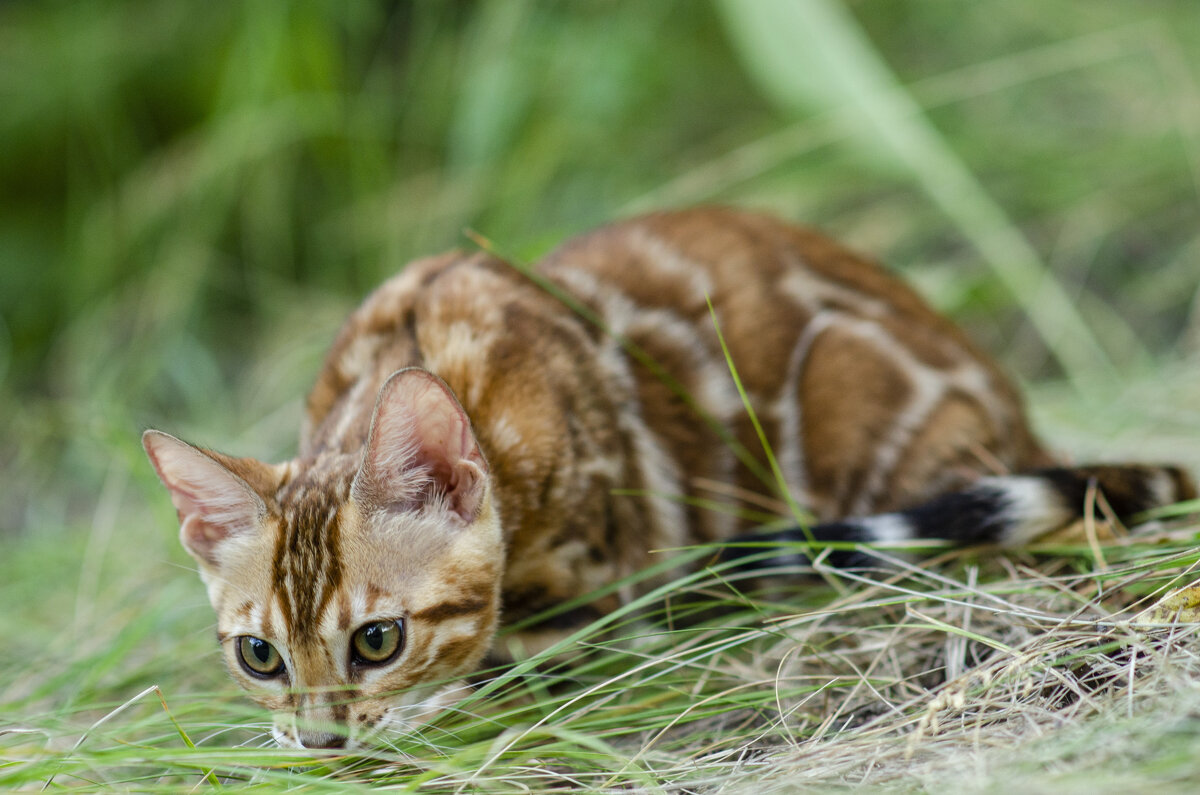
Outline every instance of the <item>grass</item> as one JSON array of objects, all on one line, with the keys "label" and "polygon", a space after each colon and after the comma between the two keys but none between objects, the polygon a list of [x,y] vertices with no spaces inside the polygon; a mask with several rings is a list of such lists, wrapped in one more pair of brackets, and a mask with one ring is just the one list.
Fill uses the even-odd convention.
[{"label": "grass", "polygon": [[[499,673],[454,711],[375,754],[353,760],[264,747],[264,720],[212,677],[207,694],[196,678],[216,657],[207,637],[173,637],[156,656],[136,653],[164,616],[140,610],[131,626],[99,625],[112,634],[66,660],[50,656],[30,678],[28,695],[11,703],[25,717],[0,738],[7,762],[0,770],[0,784],[33,788],[53,776],[57,786],[167,790],[196,784],[211,773],[227,785],[255,783],[322,790],[355,783],[412,788],[508,792],[516,788],[689,790],[809,785],[820,788],[866,782],[919,787],[923,779],[988,783],[1005,767],[1030,778],[1039,772],[1025,756],[1033,748],[1059,774],[1088,773],[1098,760],[1124,769],[1141,760],[1147,780],[1184,783],[1194,770],[1172,758],[1199,729],[1189,711],[1200,701],[1193,625],[1140,623],[1139,615],[1165,592],[1185,583],[1200,561],[1189,530],[1107,545],[1107,568],[1093,571],[1079,542],[1061,542],[1048,556],[981,563],[964,558],[930,567],[899,563],[887,578],[859,579],[840,598],[818,585],[777,588],[770,595],[739,596],[736,583],[710,570],[643,599],[635,611],[612,616],[571,641],[573,659]],[[117,702],[103,697],[137,681],[165,677],[182,681]],[[170,677],[160,666],[173,654],[187,658],[187,669]],[[1142,726],[1141,732],[1113,748],[1113,735]],[[718,604],[726,610],[719,619],[694,620]],[[1051,736],[1062,756],[1046,758],[1046,736]],[[83,671],[102,681],[80,682]]]},{"label": "grass", "polygon": [[571,233],[629,211],[710,201],[749,204],[821,226],[902,271],[1026,381],[1041,433],[1079,458],[1175,460],[1200,470],[1199,65],[1200,9],[1186,0],[1145,5],[1033,0],[988,5],[785,3],[247,4],[222,15],[198,15],[183,5],[8,3],[0,16],[0,418],[0,788],[179,790],[205,782],[320,791],[371,785],[435,790],[820,791],[874,784],[900,790],[1187,791],[1197,775],[1200,702],[1193,626],[1138,624],[1140,610],[1194,578],[1196,528],[1185,519],[1136,539],[1062,539],[1003,558],[944,552],[881,581],[779,584],[765,594],[706,570],[573,642],[571,663],[500,675],[473,702],[367,760],[316,758],[264,746],[265,719],[234,691],[217,663],[210,607],[174,536],[174,515],[139,450],[139,430],[156,425],[214,447],[279,459],[294,449],[301,399],[338,324],[363,293],[410,258],[464,244],[467,227],[527,261]]}]

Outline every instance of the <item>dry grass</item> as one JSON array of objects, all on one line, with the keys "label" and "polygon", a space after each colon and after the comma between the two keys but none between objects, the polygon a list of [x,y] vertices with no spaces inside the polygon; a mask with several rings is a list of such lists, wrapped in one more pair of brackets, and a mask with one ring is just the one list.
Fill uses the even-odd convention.
[{"label": "dry grass", "polygon": [[[1185,552],[1173,566],[1170,553],[1112,568],[1102,576],[1091,573],[1046,574],[1045,568],[1006,563],[1003,576],[978,585],[973,567],[961,582],[921,569],[903,583],[866,586],[829,613],[781,619],[797,649],[834,649],[791,655],[780,676],[846,677],[855,686],[820,704],[812,717],[817,726],[803,745],[778,751],[755,763],[772,765],[771,780],[814,785],[897,784],[914,787],[937,782],[1000,788],[1004,780],[996,767],[1022,767],[1023,756],[1042,746],[1040,757],[1071,767],[1068,742],[1059,734],[1068,728],[1073,735],[1099,734],[1097,725],[1120,737],[1136,719],[1160,710],[1184,685],[1199,702],[1196,625],[1150,626],[1136,622],[1137,607],[1172,581],[1187,581],[1196,559]],[[1027,773],[1046,770],[1035,763],[1024,765]],[[1090,749],[1103,759],[1103,746]]]}]

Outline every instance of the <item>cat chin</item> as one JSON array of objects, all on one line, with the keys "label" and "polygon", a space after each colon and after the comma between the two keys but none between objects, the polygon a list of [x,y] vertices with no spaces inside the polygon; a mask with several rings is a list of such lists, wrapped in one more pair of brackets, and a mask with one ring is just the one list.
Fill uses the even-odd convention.
[{"label": "cat chin", "polygon": [[[400,705],[387,709],[380,720],[368,728],[353,730],[343,747],[329,750],[339,754],[369,749],[392,738],[404,735],[429,722],[440,713],[465,698],[473,690],[467,683],[455,683],[440,688],[427,698],[411,704]],[[303,745],[277,723],[272,726],[270,735],[279,748],[314,751],[324,749],[310,749]]]},{"label": "cat chin", "polygon": [[277,725],[273,725],[270,732],[272,739],[278,747],[285,749],[302,750],[312,753],[324,752],[340,756],[359,751],[365,751],[370,749],[371,745],[352,735],[346,739],[344,746],[335,748],[309,748],[305,746]]}]

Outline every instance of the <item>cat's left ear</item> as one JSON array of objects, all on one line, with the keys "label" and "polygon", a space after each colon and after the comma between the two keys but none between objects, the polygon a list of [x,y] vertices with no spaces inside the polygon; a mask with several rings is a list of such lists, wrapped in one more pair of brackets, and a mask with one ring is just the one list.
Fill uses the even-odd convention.
[{"label": "cat's left ear", "polygon": [[465,412],[450,388],[440,378],[422,368],[408,368],[394,373],[382,387],[376,404],[364,460],[353,484],[352,493],[356,500],[367,506],[405,511],[416,510],[441,503],[454,515],[468,523],[474,520],[481,508],[485,492],[488,468]]}]

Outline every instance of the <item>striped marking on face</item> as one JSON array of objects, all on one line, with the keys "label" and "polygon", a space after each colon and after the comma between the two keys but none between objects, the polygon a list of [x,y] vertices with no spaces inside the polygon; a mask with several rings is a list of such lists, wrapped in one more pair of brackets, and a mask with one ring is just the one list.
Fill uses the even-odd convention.
[{"label": "striped marking on face", "polygon": [[298,497],[285,506],[285,516],[277,536],[272,569],[272,586],[289,636],[300,642],[315,638],[327,607],[342,584],[341,531],[339,516],[340,501],[331,500],[328,493],[317,489],[300,490]]}]

